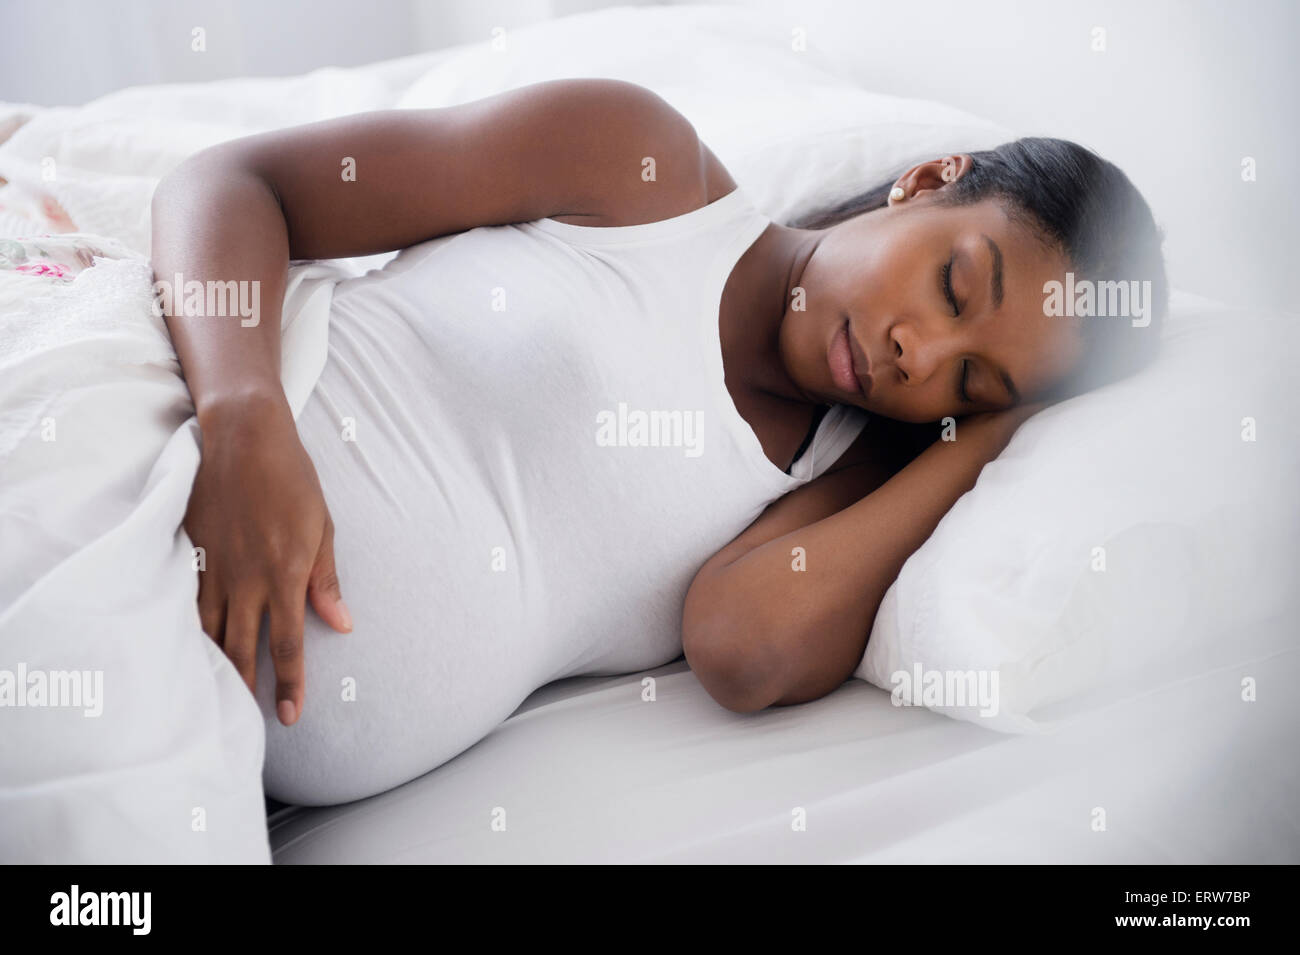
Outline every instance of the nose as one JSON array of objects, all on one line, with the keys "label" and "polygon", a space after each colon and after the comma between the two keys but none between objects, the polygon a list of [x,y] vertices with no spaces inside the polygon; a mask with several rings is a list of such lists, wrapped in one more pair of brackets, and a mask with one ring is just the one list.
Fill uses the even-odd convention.
[{"label": "nose", "polygon": [[900,322],[891,327],[889,335],[894,354],[894,361],[906,384],[921,385],[944,364],[952,351],[953,343],[946,341],[944,336],[936,334],[925,334],[907,322]]}]

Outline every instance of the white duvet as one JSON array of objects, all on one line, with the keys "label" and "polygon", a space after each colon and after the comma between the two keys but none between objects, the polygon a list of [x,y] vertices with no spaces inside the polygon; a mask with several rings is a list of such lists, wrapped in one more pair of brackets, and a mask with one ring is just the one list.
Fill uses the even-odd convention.
[{"label": "white duvet", "polygon": [[[6,356],[0,368],[0,408],[4,408],[0,575],[4,589],[0,625],[0,670],[25,675],[0,717],[0,857],[7,862],[105,862],[264,861],[266,835],[260,824],[261,714],[216,647],[195,626],[196,579],[186,537],[178,531],[199,457],[196,426],[164,331],[149,321],[151,276],[147,260],[134,258],[104,263],[84,272],[76,284],[29,303],[29,315],[79,326],[58,337],[23,339],[29,347],[18,350],[13,310],[5,315]],[[54,688],[69,670],[99,688],[95,714]],[[37,674],[50,681],[52,692],[41,698]]]},{"label": "white duvet", "polygon": [[[52,285],[11,272],[0,273],[0,451],[0,705],[0,859],[9,862],[243,862],[268,860],[261,781],[264,728],[259,708],[223,654],[203,634],[196,615],[197,580],[190,543],[180,526],[199,459],[198,433],[189,396],[163,322],[152,313],[152,273],[147,259],[95,236],[85,239],[118,258],[100,258],[68,285]],[[326,264],[294,267],[285,306],[285,387],[296,414],[308,395],[322,364],[331,270]]]}]

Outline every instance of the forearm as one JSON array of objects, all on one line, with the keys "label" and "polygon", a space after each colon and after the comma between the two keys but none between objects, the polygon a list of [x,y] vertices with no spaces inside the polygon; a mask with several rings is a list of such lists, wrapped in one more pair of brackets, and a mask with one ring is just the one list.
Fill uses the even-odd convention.
[{"label": "forearm", "polygon": [[285,220],[273,190],[261,179],[218,151],[201,154],[180,167],[159,185],[152,202],[152,250],[155,281],[170,289],[170,303],[159,301],[202,427],[222,410],[246,406],[287,407],[280,381],[280,321],[289,257],[289,242]]},{"label": "forearm", "polygon": [[872,493],[817,521],[800,526],[751,549],[733,561],[715,568],[692,598],[708,606],[710,652],[714,659],[742,661],[725,693],[747,710],[817,698],[835,688],[860,660],[880,602],[910,555],[922,545],[957,499],[973,486],[983,466],[1004,448],[1019,420],[967,420],[958,425],[957,441],[935,443]]}]

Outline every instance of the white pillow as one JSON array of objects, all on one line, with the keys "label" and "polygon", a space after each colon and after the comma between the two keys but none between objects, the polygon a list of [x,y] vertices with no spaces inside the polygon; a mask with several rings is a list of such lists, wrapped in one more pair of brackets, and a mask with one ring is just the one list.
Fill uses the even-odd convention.
[{"label": "white pillow", "polygon": [[506,35],[504,51],[486,41],[447,57],[411,86],[396,104],[400,108],[428,108],[454,105],[545,80],[576,77],[601,77],[627,80],[654,90],[689,120],[761,212],[780,222],[874,186],[912,162],[954,151],[987,148],[1012,138],[1006,129],[946,105],[867,92],[837,77],[829,63],[812,52],[794,52],[789,23],[730,7],[676,7],[672,8],[618,8],[541,24]]},{"label": "white pillow", "polygon": [[1050,408],[1030,419],[906,564],[884,600],[856,676],[895,692],[897,700],[923,703],[924,684],[971,671],[968,687],[997,673],[997,708],[961,704],[951,696],[931,708],[1005,732],[1034,731],[1127,693],[1151,689],[1172,679],[1266,654],[1294,642],[1289,629],[1277,634],[1262,623],[1284,611],[1296,564],[1295,484],[1299,410],[1276,355],[1293,354],[1300,343],[1292,320],[1261,318],[1175,292],[1160,357],[1146,372]]}]

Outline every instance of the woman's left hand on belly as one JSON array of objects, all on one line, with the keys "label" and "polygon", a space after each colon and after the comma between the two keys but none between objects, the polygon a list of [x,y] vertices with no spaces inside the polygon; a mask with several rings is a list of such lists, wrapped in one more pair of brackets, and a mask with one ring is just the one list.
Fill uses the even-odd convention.
[{"label": "woman's left hand on belly", "polygon": [[300,441],[288,404],[256,402],[233,409],[223,408],[201,418],[202,456],[185,519],[185,528],[195,546],[204,548],[205,569],[200,573],[199,610],[204,631],[218,643],[254,693],[257,643],[263,614],[269,614],[270,655],[276,671],[277,716],[287,726],[300,717],[304,696],[303,632],[306,599],[326,623],[342,633],[352,630],[351,617],[342,599],[335,569],[332,523],[314,467]]}]

